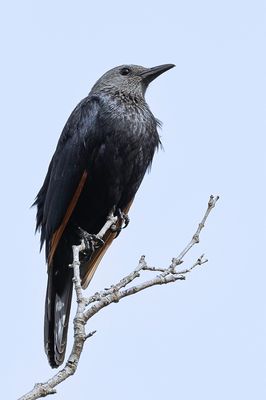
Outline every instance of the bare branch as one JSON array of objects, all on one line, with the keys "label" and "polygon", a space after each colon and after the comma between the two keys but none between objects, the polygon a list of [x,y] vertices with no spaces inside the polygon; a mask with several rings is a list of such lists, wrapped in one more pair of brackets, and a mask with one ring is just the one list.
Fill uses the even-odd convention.
[{"label": "bare branch", "polygon": [[172,259],[172,265],[171,263],[172,268],[174,268],[178,265],[180,265],[183,261],[184,256],[187,254],[194,245],[199,243],[200,239],[200,234],[205,225],[205,223],[211,211],[215,206],[219,198],[219,196],[214,197],[212,194],[209,199],[208,206],[203,218],[202,219],[198,226],[198,228],[194,234],[191,240],[181,253],[175,258]]},{"label": "bare branch", "polygon": [[104,236],[107,231],[114,226],[115,226],[118,220],[118,218],[111,213],[108,217],[106,222],[102,229],[100,231],[97,235],[98,239],[103,239]]},{"label": "bare branch", "polygon": [[[74,343],[69,357],[64,367],[50,379],[46,382],[36,384],[32,390],[18,400],[32,400],[52,394],[56,393],[55,387],[70,376],[75,374],[85,341],[93,336],[96,331],[86,334],[85,329],[86,324],[98,311],[112,303],[120,301],[122,298],[130,296],[151,287],[175,282],[178,280],[185,280],[187,274],[195,268],[209,261],[202,254],[190,267],[177,271],[176,267],[183,263],[184,257],[195,244],[199,243],[200,234],[212,209],[214,208],[219,197],[210,196],[207,209],[198,227],[191,240],[175,259],[173,258],[168,268],[148,266],[144,256],[141,256],[138,265],[134,271],[109,288],[96,293],[88,298],[83,296],[83,291],[81,286],[79,253],[86,248],[83,240],[79,246],[73,246],[73,280],[77,302],[77,309],[74,321]],[[111,214],[103,227],[96,237],[96,239],[102,239],[107,231],[118,224],[118,219]],[[151,279],[127,288],[135,279],[142,277],[145,271],[160,273]]]}]

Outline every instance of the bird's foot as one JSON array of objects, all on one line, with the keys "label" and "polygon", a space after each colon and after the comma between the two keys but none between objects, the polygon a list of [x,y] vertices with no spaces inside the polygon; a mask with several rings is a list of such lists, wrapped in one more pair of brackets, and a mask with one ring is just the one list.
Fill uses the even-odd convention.
[{"label": "bird's foot", "polygon": [[128,225],[130,221],[130,219],[128,215],[129,214],[127,214],[123,212],[119,209],[118,212],[119,214],[119,218],[121,222],[121,229],[125,229]]},{"label": "bird's foot", "polygon": [[101,238],[94,234],[91,234],[86,231],[80,227],[78,228],[79,230],[80,238],[83,239],[85,246],[84,254],[86,255],[87,254],[93,252],[104,244],[104,242]]},{"label": "bird's foot", "polygon": [[118,210],[118,222],[117,226],[113,226],[112,229],[112,231],[117,233],[116,237],[120,234],[121,230],[127,227],[130,221],[130,219],[128,215],[119,209]]}]

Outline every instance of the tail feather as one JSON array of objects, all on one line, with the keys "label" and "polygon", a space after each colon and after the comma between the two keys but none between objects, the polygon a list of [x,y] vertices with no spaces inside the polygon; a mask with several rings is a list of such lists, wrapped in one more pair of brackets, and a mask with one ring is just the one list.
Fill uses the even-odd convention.
[{"label": "tail feather", "polygon": [[64,281],[58,285],[58,280],[53,271],[57,270],[53,267],[48,267],[48,280],[46,296],[45,309],[44,334],[44,340],[45,350],[50,364],[52,368],[56,368],[61,365],[64,360],[67,342],[67,334],[68,328],[73,286],[72,281],[72,271],[70,270],[68,274],[64,276]]},{"label": "tail feather", "polygon": [[[44,334],[44,339],[45,351],[47,355],[49,363],[52,368],[57,368],[63,363],[65,355],[67,342],[67,335],[72,297],[73,285],[72,279],[73,275],[73,269],[67,267],[72,259],[71,243],[76,243],[80,241],[80,238],[70,230],[64,233],[64,240],[61,239],[51,261],[48,266],[48,280],[45,307]],[[91,254],[88,261],[81,263],[80,275],[81,275],[83,289],[87,287],[91,280],[103,256],[117,235],[117,233],[109,230],[104,234],[104,245]],[[133,199],[123,211],[126,215],[131,205]],[[116,224],[117,228],[121,228],[121,221],[118,220]]]}]

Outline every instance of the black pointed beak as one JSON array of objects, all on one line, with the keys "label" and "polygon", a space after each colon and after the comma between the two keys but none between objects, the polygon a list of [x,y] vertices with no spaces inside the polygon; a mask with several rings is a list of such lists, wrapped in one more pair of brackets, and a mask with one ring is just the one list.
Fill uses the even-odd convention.
[{"label": "black pointed beak", "polygon": [[160,65],[155,67],[149,68],[148,68],[144,71],[140,73],[140,75],[145,83],[148,85],[149,83],[158,77],[158,76],[172,68],[176,66],[173,64],[163,64],[165,65]]}]

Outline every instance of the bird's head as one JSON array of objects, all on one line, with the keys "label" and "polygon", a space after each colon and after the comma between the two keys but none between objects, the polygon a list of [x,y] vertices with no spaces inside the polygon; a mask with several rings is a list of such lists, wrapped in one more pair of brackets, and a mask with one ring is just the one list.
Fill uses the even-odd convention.
[{"label": "bird's head", "polygon": [[151,82],[160,75],[175,66],[174,64],[166,64],[150,68],[146,68],[141,66],[133,65],[122,65],[114,68],[108,71],[96,82],[91,91],[92,94],[96,94],[104,92],[112,94],[117,92],[122,94],[140,97],[144,97],[146,89]]}]

